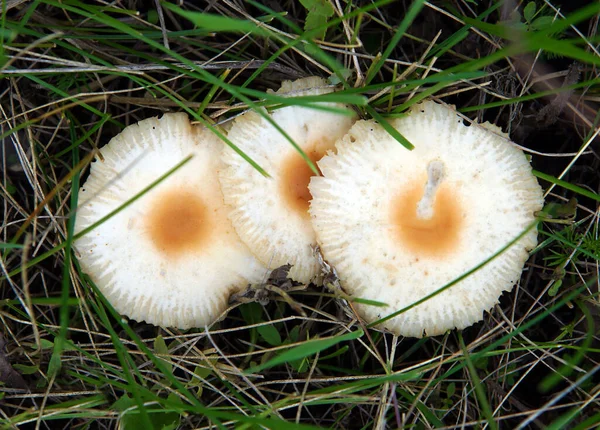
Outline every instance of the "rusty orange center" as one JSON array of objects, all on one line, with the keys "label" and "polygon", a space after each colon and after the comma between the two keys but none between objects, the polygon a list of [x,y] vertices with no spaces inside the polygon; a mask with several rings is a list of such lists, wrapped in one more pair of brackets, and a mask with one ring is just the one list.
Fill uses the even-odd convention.
[{"label": "rusty orange center", "polygon": [[423,196],[426,181],[415,181],[406,192],[396,197],[392,207],[392,221],[396,228],[398,238],[402,246],[422,256],[438,256],[452,251],[458,244],[463,221],[460,204],[452,189],[443,184],[438,187],[433,205],[433,216],[427,219],[419,218],[417,214],[417,205]]},{"label": "rusty orange center", "polygon": [[152,206],[147,221],[147,227],[151,240],[157,248],[170,256],[177,256],[190,250],[196,249],[206,241],[211,231],[210,223],[207,216],[208,210],[203,201],[197,195],[187,192],[178,190],[162,194],[157,197]]},{"label": "rusty orange center", "polygon": [[[308,186],[310,179],[314,174],[304,159],[297,153],[293,153],[284,161],[281,181],[280,185],[282,194],[285,200],[290,207],[302,214],[308,216],[309,201],[312,199]],[[314,149],[312,150],[305,150],[305,152],[312,162],[316,165],[316,161],[320,160],[324,154]]]}]

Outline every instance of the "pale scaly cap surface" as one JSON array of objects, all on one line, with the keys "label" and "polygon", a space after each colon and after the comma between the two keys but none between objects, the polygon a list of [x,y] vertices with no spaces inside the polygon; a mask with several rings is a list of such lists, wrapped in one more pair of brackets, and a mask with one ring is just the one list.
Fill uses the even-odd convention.
[{"label": "pale scaly cap surface", "polygon": [[226,309],[229,295],[253,282],[259,282],[266,272],[237,236],[227,217],[217,177],[220,162],[221,142],[208,130],[192,127],[186,114],[165,114],[161,119],[150,118],[128,127],[100,150],[103,157],[92,164],[90,176],[81,190],[75,231],[80,232],[120,206],[191,154],[194,158],[131,205],[76,241],[80,264],[117,311],[139,321],[146,321],[155,325],[181,328],[200,327],[210,324]]},{"label": "pale scaly cap surface", "polygon": [[[413,303],[432,293],[484,261],[513,240],[534,221],[534,212],[543,208],[542,192],[523,153],[508,141],[477,124],[466,126],[451,108],[432,102],[426,102],[412,107],[408,116],[390,123],[416,147],[413,151],[408,151],[373,121],[358,121],[337,145],[337,155],[326,156],[318,163],[324,177],[311,178],[310,189],[313,196],[310,211],[321,249],[328,262],[337,268],[342,287],[352,296],[388,303],[387,307],[356,305],[367,322],[373,322]],[[510,290],[519,279],[530,249],[537,244],[537,230],[533,229],[512,247],[484,267],[435,297],[381,325],[395,334],[415,337],[437,335],[453,328],[464,328],[482,319],[484,310],[488,310],[496,304],[502,292]]]},{"label": "pale scaly cap surface", "polygon": [[[312,172],[304,160],[288,141],[270,124],[256,112],[249,112],[236,119],[228,134],[229,139],[270,174],[272,178],[265,178],[230,148],[224,146],[223,159],[227,167],[219,176],[226,203],[232,207],[229,216],[239,236],[265,265],[274,268],[287,264],[293,265],[289,274],[292,279],[305,283],[310,282],[320,271],[310,246],[315,244],[315,237],[307,210],[310,197],[307,186]],[[353,117],[307,108],[291,106],[273,111],[271,118],[298,144],[313,161],[320,159],[327,151],[333,149],[336,140],[346,133],[354,121]],[[322,78],[311,77],[292,82],[286,81],[277,93],[281,95],[299,96],[325,94],[333,91]]]}]

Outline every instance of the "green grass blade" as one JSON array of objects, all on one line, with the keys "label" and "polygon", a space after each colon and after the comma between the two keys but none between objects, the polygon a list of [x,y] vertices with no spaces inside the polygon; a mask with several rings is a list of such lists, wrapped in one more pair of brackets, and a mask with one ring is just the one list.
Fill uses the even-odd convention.
[{"label": "green grass blade", "polygon": [[0,248],[1,250],[6,249],[22,249],[25,247],[21,244],[0,242]]},{"label": "green grass blade", "polygon": [[[69,218],[67,222],[67,235],[65,243],[64,260],[62,276],[61,301],[59,315],[59,332],[54,341],[54,348],[49,362],[48,375],[52,380],[56,377],[61,367],[61,356],[63,351],[68,330],[70,305],[68,303],[71,284],[71,279],[70,274],[73,237],[74,236],[75,216],[79,187],[79,171],[73,175],[72,182],[72,190],[70,204],[71,209]],[[79,153],[77,147],[72,150],[74,167],[79,164]],[[73,122],[70,122],[70,129],[71,139],[75,141],[76,135]]]},{"label": "green grass blade", "polygon": [[377,111],[371,107],[367,105],[366,111],[396,140],[402,145],[409,150],[414,149],[414,145],[411,143],[403,136],[381,115]]},{"label": "green grass blade", "polygon": [[[438,46],[430,52],[426,58],[426,60],[436,57],[439,58],[451,49],[457,44],[468,36],[471,25],[465,25],[451,36],[442,42],[438,44]],[[501,2],[497,2],[477,16],[477,21],[482,22],[493,12],[502,7],[503,3]]]},{"label": "green grass blade", "polygon": [[395,33],[381,57],[371,66],[365,79],[365,83],[369,84],[379,72],[394,50],[408,28],[417,16],[423,7],[425,2],[424,0],[414,0],[398,27]]},{"label": "green grass blade", "polygon": [[491,256],[482,262],[453,280],[432,293],[413,303],[376,321],[369,324],[368,327],[373,327],[406,312],[445,291],[458,283],[483,267],[503,253],[517,242],[528,233],[531,229],[536,228],[540,220],[538,219],[532,223],[516,237]]},{"label": "green grass blade", "polygon": [[291,349],[280,354],[274,358],[260,365],[250,368],[245,371],[246,374],[256,373],[269,368],[291,361],[299,360],[313,355],[339,343],[363,337],[364,333],[361,329],[339,336],[321,339],[309,340]]},{"label": "green grass blade", "polygon": [[200,12],[187,11],[174,4],[165,1],[161,1],[161,5],[166,9],[188,20],[198,27],[209,32],[217,32],[250,33],[265,37],[271,36],[271,32],[264,28],[249,20],[237,19],[219,15]]},{"label": "green grass blade", "polygon": [[565,189],[569,190],[586,197],[594,200],[600,203],[600,195],[586,189],[557,178],[539,171],[533,169],[533,174],[537,177],[551,183],[559,186]]},{"label": "green grass blade", "polygon": [[462,334],[459,330],[458,335],[460,345],[467,367],[470,376],[472,381],[477,399],[489,426],[493,430],[497,430],[498,426],[493,416],[493,413],[483,386],[464,341]]}]

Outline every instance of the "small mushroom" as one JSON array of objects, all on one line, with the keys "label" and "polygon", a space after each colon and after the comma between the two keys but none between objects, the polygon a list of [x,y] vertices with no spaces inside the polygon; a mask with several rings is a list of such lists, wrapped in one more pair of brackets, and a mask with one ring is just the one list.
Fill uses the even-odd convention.
[{"label": "small mushroom", "polygon": [[[430,101],[415,105],[406,117],[390,121],[392,125],[416,147],[409,152],[374,121],[358,121],[336,145],[337,154],[324,157],[318,164],[324,176],[311,178],[310,189],[313,197],[310,212],[321,250],[325,258],[337,269],[342,286],[351,296],[387,303],[388,308],[357,304],[357,308],[367,322],[373,322],[424,298],[491,257],[523,232],[535,221],[534,213],[542,208],[543,196],[526,156],[495,128],[489,124],[466,126],[456,112],[446,106]],[[382,323],[382,327],[399,335],[418,337],[442,334],[449,329],[466,327],[482,319],[484,310],[490,310],[497,302],[503,291],[509,291],[519,278],[529,252],[537,244],[537,229],[532,229],[505,251],[481,268],[448,289],[413,308]]]},{"label": "small mushroom", "polygon": [[[228,138],[267,171],[273,178],[265,178],[230,148],[224,147],[223,160],[227,167],[219,175],[225,200],[232,208],[229,216],[238,234],[262,263],[272,268],[291,264],[290,277],[297,282],[308,283],[319,274],[319,267],[310,247],[315,244],[315,236],[308,213],[308,203],[311,198],[308,188],[308,182],[314,173],[298,152],[274,126],[256,112],[248,112],[236,119],[228,134]],[[314,163],[328,151],[334,149],[335,141],[346,133],[354,121],[354,117],[296,106],[288,106],[274,111],[270,116],[297,144]],[[325,94],[334,91],[322,78],[313,77],[291,82],[285,81],[277,95],[301,96]]]},{"label": "small mushroom", "polygon": [[80,192],[75,231],[81,232],[124,204],[187,157],[193,155],[190,161],[140,198],[77,240],[75,244],[81,266],[117,311],[133,319],[157,325],[182,328],[201,327],[212,323],[227,307],[229,295],[263,278],[267,271],[253,256],[237,236],[228,219],[217,177],[222,142],[209,130],[191,126],[186,114],[166,114],[161,118],[150,118],[128,127],[100,150],[101,158],[92,164],[90,175]]}]

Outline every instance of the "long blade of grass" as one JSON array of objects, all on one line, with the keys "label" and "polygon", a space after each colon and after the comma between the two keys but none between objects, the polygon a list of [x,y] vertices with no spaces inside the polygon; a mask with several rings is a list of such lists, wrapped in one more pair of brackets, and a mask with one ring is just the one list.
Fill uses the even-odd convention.
[{"label": "long blade of grass", "polygon": [[585,334],[584,340],[574,354],[563,358],[565,358],[565,362],[542,380],[539,384],[539,390],[543,393],[547,393],[557,385],[562,380],[566,380],[574,371],[576,366],[578,366],[585,358],[589,354],[594,338],[594,334],[598,332],[598,328],[590,311],[584,303],[583,305],[579,299],[574,303],[576,303],[586,320],[587,324],[590,328]]},{"label": "long blade of grass", "polygon": [[527,32],[513,26],[509,23],[491,24],[480,20],[464,16],[460,17],[464,22],[489,34],[504,38],[519,43],[537,44],[541,43],[545,40],[552,40],[551,35],[560,33],[573,25],[593,17],[597,15],[600,11],[600,4],[594,2],[575,11],[570,14],[563,19],[557,19],[547,28],[533,32]]},{"label": "long blade of grass", "polygon": [[25,247],[21,244],[0,242],[0,249],[22,249]]},{"label": "long blade of grass", "polygon": [[[127,391],[132,394],[135,403],[140,413],[143,428],[152,429],[152,423],[144,405],[144,393],[148,391],[136,381],[133,375],[136,375],[138,380],[143,381],[143,379],[139,372],[139,370],[133,361],[128,351],[122,343],[119,337],[109,320],[104,308],[93,304],[96,313],[102,321],[110,336],[122,369],[123,376],[127,383]],[[103,296],[96,290],[100,297],[105,300]],[[114,312],[114,309],[110,309]]]},{"label": "long blade of grass", "polygon": [[383,116],[379,114],[376,110],[369,106],[367,106],[366,111],[396,140],[406,148],[410,150],[414,149],[414,145],[408,141],[405,137],[401,135],[399,131],[394,128]]},{"label": "long blade of grass", "polygon": [[406,390],[397,388],[399,389],[395,390],[405,398],[412,404],[416,405],[416,407],[423,415],[427,420],[427,424],[435,426],[435,428],[440,428],[445,427],[444,423],[436,416],[434,411],[431,410],[428,406]]},{"label": "long blade of grass", "polygon": [[474,267],[443,286],[430,294],[399,310],[390,314],[385,317],[371,323],[366,327],[373,327],[406,312],[415,307],[438,295],[465,279],[469,276],[482,268],[499,256],[516,243],[532,229],[537,227],[540,220],[539,217],[517,236],[491,256]]},{"label": "long blade of grass", "polygon": [[518,97],[513,97],[493,102],[490,102],[478,105],[471,106],[458,109],[461,113],[466,113],[515,104],[533,100],[570,91],[581,88],[591,87],[600,84],[600,79],[590,79],[575,84],[562,86],[543,91],[539,91],[532,94],[523,95]]},{"label": "long blade of grass", "polygon": [[364,332],[361,329],[339,336],[321,339],[309,340],[293,348],[278,355],[272,359],[260,365],[250,368],[245,371],[246,374],[256,373],[269,368],[288,362],[302,359],[311,356],[328,348],[342,342],[359,338],[363,336]]},{"label": "long blade of grass", "polygon": [[486,417],[487,423],[492,430],[498,429],[498,425],[494,419],[492,411],[483,386],[464,341],[462,334],[459,330],[458,335],[461,350],[463,351],[463,356],[465,360],[470,377],[473,384],[476,396],[480,407],[483,411],[484,416]]},{"label": "long blade of grass", "polygon": [[196,12],[184,10],[174,4],[165,1],[161,1],[162,7],[183,17],[191,22],[198,27],[208,32],[213,32],[222,33],[226,32],[241,33],[249,33],[265,37],[269,37],[271,32],[249,20],[238,19],[220,15],[201,12]]},{"label": "long blade of grass", "polygon": [[122,211],[141,198],[150,191],[165,180],[190,161],[193,157],[193,155],[189,155],[165,173],[145,187],[138,193],[111,212],[101,218],[97,221],[73,236],[75,240],[80,238]]},{"label": "long blade of grass", "polygon": [[[429,53],[425,59],[426,60],[430,59],[434,57],[438,58],[447,52],[453,47],[468,36],[469,31],[472,27],[469,25],[465,25],[451,36],[442,42],[438,44],[438,46]],[[479,15],[475,18],[481,23],[486,18],[493,12],[502,7],[503,3],[501,2],[497,2],[494,4]]]},{"label": "long blade of grass", "polygon": [[[117,208],[93,224],[73,236],[74,241],[91,231],[135,202],[148,192],[168,178],[171,175],[192,159],[192,155],[190,155],[177,164],[163,175],[161,176],[144,188],[137,194]],[[9,272],[8,276],[12,277],[24,270],[37,264],[60,251],[66,247],[67,241],[62,242],[52,249],[28,261],[27,264],[22,265],[10,272]],[[69,175],[74,175],[78,171],[72,171]],[[82,169],[81,162],[77,169]],[[6,278],[4,277],[0,277],[0,281]]]},{"label": "long blade of grass", "polygon": [[533,174],[537,177],[551,183],[559,186],[565,189],[569,190],[598,202],[600,202],[600,195],[586,189],[557,178],[539,171],[533,169]]},{"label": "long blade of grass", "polygon": [[414,0],[404,17],[398,26],[395,33],[384,52],[370,68],[365,79],[366,84],[370,83],[379,72],[394,50],[408,28],[412,23],[419,13],[424,5],[425,1],[423,0]]},{"label": "long blade of grass", "polygon": [[[71,212],[67,224],[67,235],[65,243],[64,262],[62,273],[61,301],[59,315],[59,332],[54,342],[54,347],[49,364],[48,375],[52,380],[56,377],[61,367],[61,357],[68,329],[69,319],[69,295],[71,283],[70,271],[71,267],[71,251],[73,240],[75,221],[75,211],[77,204],[80,174],[77,170],[72,178],[72,190],[70,204]],[[79,164],[79,153],[77,147],[72,150],[74,167]],[[76,135],[73,123],[71,121],[70,128],[71,140],[75,140]]]}]

